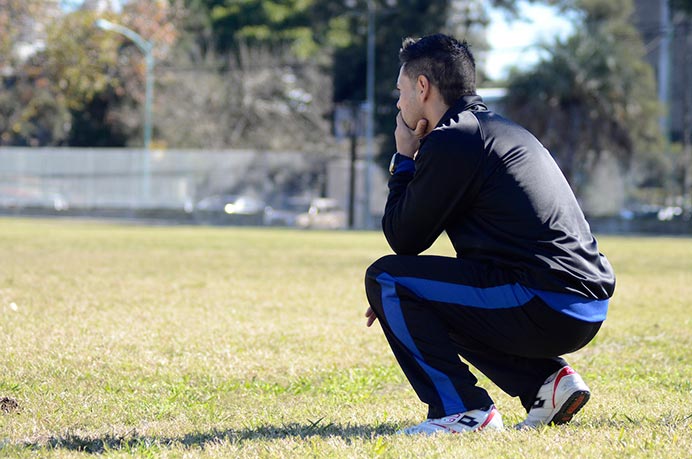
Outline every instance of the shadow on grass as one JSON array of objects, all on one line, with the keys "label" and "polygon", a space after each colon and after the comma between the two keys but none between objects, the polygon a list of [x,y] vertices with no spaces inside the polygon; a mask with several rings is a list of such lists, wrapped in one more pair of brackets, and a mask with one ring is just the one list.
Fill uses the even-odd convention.
[{"label": "shadow on grass", "polygon": [[110,434],[99,436],[68,434],[40,439],[32,442],[25,442],[17,446],[30,449],[59,449],[97,454],[101,454],[108,451],[139,451],[148,449],[183,448],[204,448],[208,445],[215,445],[227,442],[238,443],[246,441],[280,439],[284,438],[335,437],[350,440],[357,438],[369,439],[379,435],[391,435],[398,429],[395,424],[381,424],[376,426],[364,425],[353,425],[321,424],[322,419],[315,422],[309,421],[305,424],[293,423],[279,426],[267,425],[239,430],[232,429],[190,433],[180,437],[138,435],[135,430],[121,436]]}]

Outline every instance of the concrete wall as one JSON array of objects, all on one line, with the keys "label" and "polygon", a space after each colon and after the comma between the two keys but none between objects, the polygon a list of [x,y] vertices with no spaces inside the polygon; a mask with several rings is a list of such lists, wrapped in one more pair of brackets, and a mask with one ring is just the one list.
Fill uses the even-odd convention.
[{"label": "concrete wall", "polygon": [[[0,209],[35,208],[59,209],[64,204],[74,213],[77,209],[89,210],[129,209],[134,211],[159,210],[183,211],[191,209],[201,198],[215,194],[249,194],[270,201],[280,201],[285,195],[299,195],[311,197],[328,197],[336,199],[344,209],[348,209],[349,177],[350,170],[347,155],[330,156],[295,152],[270,152],[247,150],[204,151],[192,150],[159,150],[88,148],[0,148]],[[378,166],[373,166],[370,211],[376,221],[381,215],[386,197],[386,178]],[[356,226],[361,227],[366,224],[364,162],[359,159],[356,169]]]}]

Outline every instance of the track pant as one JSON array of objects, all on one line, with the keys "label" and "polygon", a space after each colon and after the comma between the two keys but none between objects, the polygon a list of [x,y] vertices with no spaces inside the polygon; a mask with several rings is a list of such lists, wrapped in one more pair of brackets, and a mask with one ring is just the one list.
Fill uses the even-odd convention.
[{"label": "track pant", "polygon": [[511,281],[508,275],[490,266],[461,259],[435,256],[411,256],[389,255],[380,259],[368,268],[365,280],[367,297],[399,364],[419,398],[428,405],[428,418],[435,418],[486,407],[493,403],[487,392],[476,385],[477,380],[460,357],[485,375],[507,394],[519,397],[526,410],[530,409],[538,390],[547,377],[567,364],[560,356],[580,349],[595,336],[602,322],[589,322],[571,317],[550,307],[530,290]]}]

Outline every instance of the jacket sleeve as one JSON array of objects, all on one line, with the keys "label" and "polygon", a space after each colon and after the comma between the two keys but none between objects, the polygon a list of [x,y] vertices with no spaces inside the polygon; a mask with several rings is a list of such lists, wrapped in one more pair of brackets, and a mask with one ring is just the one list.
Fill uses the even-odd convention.
[{"label": "jacket sleeve", "polygon": [[389,183],[389,193],[382,222],[383,231],[392,250],[399,255],[417,255],[429,248],[444,230],[447,221],[450,217],[461,218],[468,205],[468,192],[480,166],[483,155],[483,145],[478,136],[464,136],[448,131],[434,131],[422,142],[415,164],[415,173],[405,172],[391,176]]}]

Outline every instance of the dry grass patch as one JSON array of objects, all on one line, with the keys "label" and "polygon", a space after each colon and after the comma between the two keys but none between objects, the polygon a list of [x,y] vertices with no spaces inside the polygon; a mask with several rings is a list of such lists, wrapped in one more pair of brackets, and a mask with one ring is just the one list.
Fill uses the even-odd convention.
[{"label": "dry grass patch", "polygon": [[[571,425],[528,432],[506,431],[476,435],[430,438],[402,438],[392,434],[399,428],[421,420],[425,412],[395,362],[380,331],[364,327],[363,271],[372,261],[389,251],[382,236],[374,232],[316,232],[239,228],[143,227],[64,221],[2,219],[0,229],[0,375],[0,457],[81,457],[96,453],[108,457],[444,457],[459,455],[478,457],[688,457],[692,447],[692,326],[689,307],[692,303],[692,238],[601,238],[601,246],[617,270],[618,285],[609,318],[593,344],[568,358],[592,387],[593,399]],[[480,377],[496,400],[508,426],[524,416],[520,404]],[[439,243],[431,252],[451,254],[449,244]]]}]

